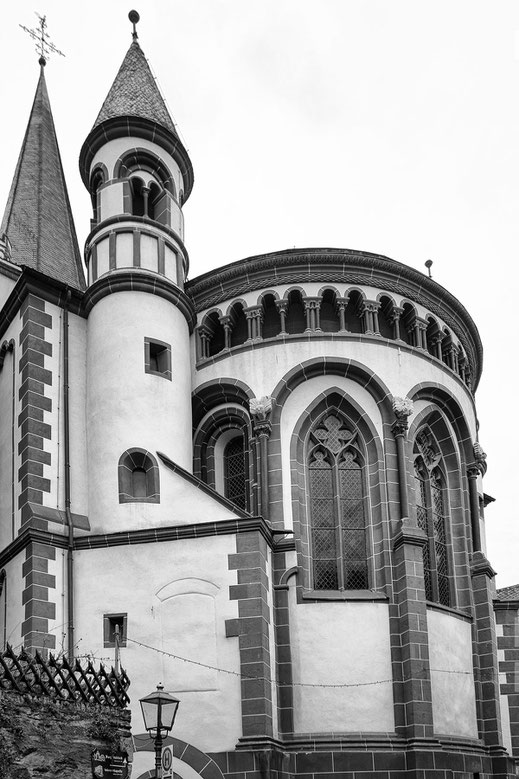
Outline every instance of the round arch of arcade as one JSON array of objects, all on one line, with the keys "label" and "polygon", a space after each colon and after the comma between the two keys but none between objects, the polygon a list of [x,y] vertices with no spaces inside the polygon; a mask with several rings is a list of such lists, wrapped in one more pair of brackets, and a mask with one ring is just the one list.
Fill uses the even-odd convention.
[{"label": "round arch of arcade", "polygon": [[[173,749],[173,776],[182,779],[224,779],[221,770],[211,757],[194,746],[174,737],[166,737],[163,742],[163,746],[171,745]],[[155,775],[154,765],[155,757],[153,742],[147,733],[142,733],[134,736],[135,747],[132,775],[137,779],[154,779]]]}]

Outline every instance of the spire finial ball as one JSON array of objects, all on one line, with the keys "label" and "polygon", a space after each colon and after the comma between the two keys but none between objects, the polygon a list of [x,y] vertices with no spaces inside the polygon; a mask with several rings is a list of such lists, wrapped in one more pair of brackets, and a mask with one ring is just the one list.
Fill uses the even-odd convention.
[{"label": "spire finial ball", "polygon": [[136,24],[140,21],[140,17],[139,13],[135,10],[131,10],[128,15],[128,17],[133,26],[132,36],[134,40],[137,39],[138,35],[137,37]]}]

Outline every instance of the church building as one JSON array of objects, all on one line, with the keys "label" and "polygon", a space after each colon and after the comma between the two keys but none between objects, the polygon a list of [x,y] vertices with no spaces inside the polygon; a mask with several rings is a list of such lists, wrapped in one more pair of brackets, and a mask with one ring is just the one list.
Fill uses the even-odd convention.
[{"label": "church building", "polygon": [[388,257],[367,252],[327,248],[291,249],[242,259],[188,280],[189,258],[184,241],[184,208],[194,186],[193,166],[138,42],[133,11],[133,40],[79,154],[80,174],[92,201],[92,218],[83,256],[79,250],[46,84],[44,59],[0,231],[0,640],[33,653],[116,659],[129,675],[134,747],[132,779],[154,777],[153,745],[144,729],[138,701],[160,684],[181,701],[171,736],[174,774],[181,779],[412,779],[512,779],[519,764],[519,585],[495,591],[495,573],[485,551],[485,454],[478,437],[475,395],[482,368],[482,345],[474,319],[450,292],[425,274]]}]

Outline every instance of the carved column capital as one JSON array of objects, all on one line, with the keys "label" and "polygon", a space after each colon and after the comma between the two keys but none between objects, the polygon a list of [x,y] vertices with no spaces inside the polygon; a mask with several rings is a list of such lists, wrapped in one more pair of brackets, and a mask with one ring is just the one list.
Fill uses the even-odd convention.
[{"label": "carved column capital", "polygon": [[388,319],[390,323],[392,325],[395,321],[399,321],[401,316],[403,313],[403,308],[395,306],[394,305],[388,315]]},{"label": "carved column capital", "polygon": [[364,311],[373,313],[379,310],[381,305],[379,301],[369,300],[363,300],[361,305]]},{"label": "carved column capital", "polygon": [[276,308],[281,312],[281,311],[286,312],[288,308],[288,300],[286,299],[281,299],[275,301]]},{"label": "carved column capital", "polygon": [[486,463],[487,456],[479,442],[474,442],[473,447],[474,458],[475,464],[482,476],[486,473],[487,467],[487,461]]},{"label": "carved column capital", "polygon": [[321,298],[317,297],[303,297],[302,299],[305,311],[311,310],[315,310],[319,308],[321,303]]},{"label": "carved column capital", "polygon": [[396,418],[391,427],[394,437],[406,434],[408,427],[408,417],[414,413],[414,405],[411,399],[407,397],[403,398],[394,396],[392,406]]},{"label": "carved column capital", "polygon": [[259,318],[263,319],[263,310],[261,306],[250,306],[252,307],[244,308],[244,312],[247,319]]},{"label": "carved column capital", "polygon": [[263,435],[270,436],[272,425],[271,427],[270,417],[272,410],[274,401],[273,397],[265,396],[260,398],[252,398],[249,402],[249,406],[253,424],[253,428],[255,435]]}]

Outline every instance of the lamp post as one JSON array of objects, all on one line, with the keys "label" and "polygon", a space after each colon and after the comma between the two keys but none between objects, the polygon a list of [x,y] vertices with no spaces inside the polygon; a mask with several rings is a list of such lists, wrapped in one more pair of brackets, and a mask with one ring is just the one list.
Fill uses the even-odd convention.
[{"label": "lamp post", "polygon": [[156,692],[151,693],[140,700],[145,729],[149,732],[150,737],[154,739],[155,755],[155,776],[160,779],[161,769],[162,743],[168,732],[172,729],[179,703],[178,699],[168,693],[164,693],[162,685],[158,685]]}]

